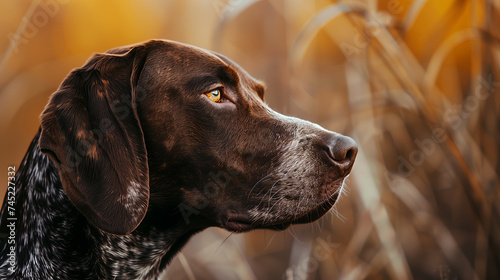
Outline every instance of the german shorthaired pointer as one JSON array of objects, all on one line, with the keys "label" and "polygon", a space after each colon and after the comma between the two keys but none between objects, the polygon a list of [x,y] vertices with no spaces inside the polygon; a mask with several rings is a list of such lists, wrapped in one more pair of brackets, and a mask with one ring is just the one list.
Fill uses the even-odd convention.
[{"label": "german shorthaired pointer", "polygon": [[350,138],[328,131],[313,123],[280,114],[272,110],[263,102],[264,86],[224,56],[195,47],[170,41],[155,40],[140,44],[116,49],[94,56],[82,67],[71,72],[52,96],[41,117],[41,127],[30,146],[13,180],[16,184],[14,212],[8,211],[13,193],[4,200],[0,216],[1,228],[4,237],[0,245],[0,279],[156,279],[172,258],[194,234],[208,227],[221,227],[233,232],[244,232],[255,229],[282,230],[293,224],[315,221],[330,209],[340,195],[344,180],[351,170],[357,151],[356,143]]}]

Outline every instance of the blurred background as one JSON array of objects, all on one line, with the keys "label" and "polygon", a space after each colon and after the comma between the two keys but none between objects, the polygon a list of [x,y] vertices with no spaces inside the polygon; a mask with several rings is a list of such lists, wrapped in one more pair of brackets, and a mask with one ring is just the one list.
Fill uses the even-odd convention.
[{"label": "blurred background", "polygon": [[51,94],[71,69],[82,65],[93,53],[154,38],[170,39],[217,51],[237,62],[251,74],[267,83],[266,102],[277,111],[316,122],[327,128],[353,137],[359,143],[360,151],[346,190],[334,209],[317,223],[293,227],[283,232],[259,231],[237,235],[218,229],[210,229],[194,237],[165,273],[163,279],[437,279],[500,279],[500,195],[499,191],[500,139],[500,0],[379,0],[337,1],[315,0],[197,0],[179,1],[141,0],[76,1],[68,0],[0,1],[0,163],[0,192],[5,195],[8,165],[19,165],[39,125],[38,117]]}]

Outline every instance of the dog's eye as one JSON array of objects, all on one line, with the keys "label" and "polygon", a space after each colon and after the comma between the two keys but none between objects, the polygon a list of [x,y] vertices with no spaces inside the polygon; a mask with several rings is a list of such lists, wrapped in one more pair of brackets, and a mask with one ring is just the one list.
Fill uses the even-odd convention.
[{"label": "dog's eye", "polygon": [[216,89],[209,92],[210,93],[205,94],[211,101],[215,102],[219,102],[221,98],[221,91],[220,89]]}]

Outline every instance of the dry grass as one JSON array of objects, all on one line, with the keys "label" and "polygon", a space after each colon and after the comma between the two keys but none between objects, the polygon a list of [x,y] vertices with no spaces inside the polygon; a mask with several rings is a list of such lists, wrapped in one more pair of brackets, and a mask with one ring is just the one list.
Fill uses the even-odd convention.
[{"label": "dry grass", "polygon": [[[271,106],[279,111],[317,122],[328,128],[354,137],[360,145],[360,152],[345,194],[332,212],[316,224],[294,227],[285,232],[260,231],[242,235],[230,235],[223,230],[211,229],[195,237],[166,273],[165,279],[413,279],[500,279],[500,196],[499,189],[500,151],[500,33],[500,2],[492,0],[455,1],[405,0],[313,1],[281,0],[216,0],[212,1],[183,1],[161,4],[156,1],[146,2],[154,9],[164,8],[169,17],[161,18],[159,13],[148,25],[166,24],[164,28],[147,35],[178,40],[217,50],[238,62],[252,74],[265,81],[268,88],[266,97]],[[51,90],[27,92],[15,99],[13,94],[20,84],[32,82],[40,73],[34,68],[14,66],[21,59],[17,55],[10,64],[2,60],[0,90],[3,112],[2,132],[10,131],[21,108],[37,97],[40,110]],[[29,124],[26,140],[37,125],[35,119]],[[71,2],[63,13],[76,13]],[[6,56],[13,55],[7,44],[3,44]],[[46,78],[60,81],[61,77],[52,75]],[[100,51],[114,46],[103,45]],[[13,155],[3,163],[14,161]],[[45,27],[57,30],[57,25]],[[27,1],[26,10],[32,11]],[[129,40],[143,38],[139,35]]]}]

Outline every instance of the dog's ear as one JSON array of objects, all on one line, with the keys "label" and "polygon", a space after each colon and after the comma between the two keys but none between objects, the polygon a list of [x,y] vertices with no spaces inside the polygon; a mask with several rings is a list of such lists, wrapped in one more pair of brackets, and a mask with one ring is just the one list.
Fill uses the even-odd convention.
[{"label": "dog's ear", "polygon": [[138,116],[136,105],[139,101],[136,92],[136,87],[146,60],[146,52],[144,44],[137,46],[115,49],[103,54],[96,54],[82,67],[72,71],[53,95],[41,116],[41,134],[39,144],[41,151],[50,157],[57,167],[63,187],[70,200],[89,221],[97,227],[109,233],[122,235],[132,232],[141,222],[147,211],[149,200],[149,171],[144,136]]}]

